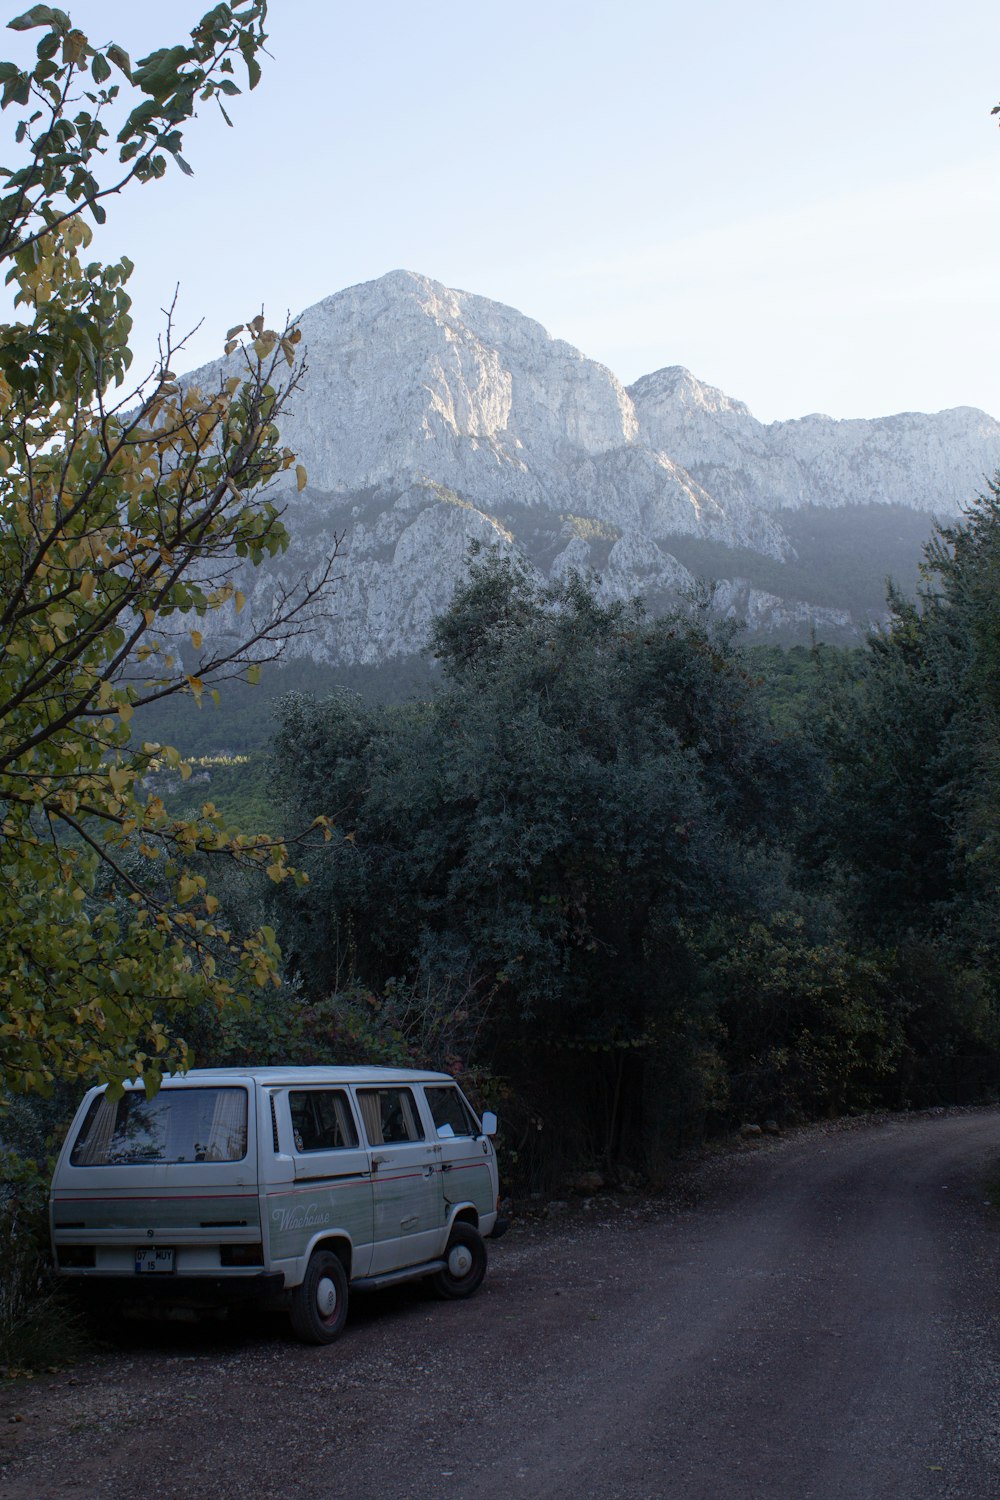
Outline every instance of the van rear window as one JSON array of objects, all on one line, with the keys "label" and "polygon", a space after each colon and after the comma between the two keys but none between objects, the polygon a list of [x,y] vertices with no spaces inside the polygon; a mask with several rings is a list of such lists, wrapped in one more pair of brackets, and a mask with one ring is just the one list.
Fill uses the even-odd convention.
[{"label": "van rear window", "polygon": [[141,1092],[128,1091],[116,1102],[102,1095],[93,1100],[72,1148],[70,1160],[75,1167],[159,1163],[232,1162],[246,1156],[248,1105],[246,1089],[234,1087],[194,1087],[190,1088],[164,1088],[150,1100]]}]

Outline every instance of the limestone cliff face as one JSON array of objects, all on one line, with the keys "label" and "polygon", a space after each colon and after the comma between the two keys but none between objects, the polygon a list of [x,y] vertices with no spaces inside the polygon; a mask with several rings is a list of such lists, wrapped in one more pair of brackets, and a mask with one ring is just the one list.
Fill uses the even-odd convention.
[{"label": "limestone cliff face", "polygon": [[730,538],[780,554],[780,529],[737,504],[729,514],[666,453],[652,453],[642,440],[633,402],[614,374],[512,309],[407,272],[393,272],[377,281],[336,294],[305,312],[300,321],[309,369],[302,390],[283,425],[283,438],[303,456],[314,490],[337,494],[428,484],[442,486],[490,514],[518,506],[554,514],[577,509],[582,495],[596,519],[615,527],[669,535],[679,532]]},{"label": "limestone cliff face", "polygon": [[[422,648],[431,618],[447,605],[471,539],[517,550],[546,578],[596,568],[608,598],[642,592],[660,606],[694,581],[671,550],[684,538],[780,562],[794,553],[781,519],[793,507],[896,503],[949,515],[1000,462],[1000,425],[972,410],[854,422],[817,417],[763,426],[742,406],[678,368],[661,370],[626,390],[613,374],[512,308],[399,270],[329,297],[300,316],[307,371],[282,426],[282,440],[295,449],[310,474],[308,489],[287,501],[294,548],[279,564],[282,576],[306,569],[343,532],[347,555],[332,615],[295,647],[326,661],[373,662]],[[822,619],[808,599],[786,600],[735,576],[717,596],[761,631],[798,619]],[[261,608],[276,585],[277,574],[261,569],[245,584]],[[209,366],[187,378],[205,384],[218,380],[220,366]]]},{"label": "limestone cliff face", "polygon": [[630,388],[643,438],[653,447],[667,451],[711,492],[723,508],[738,501],[771,513],[813,505],[828,507],[864,504],[893,504],[937,514],[954,514],[1000,463],[1000,423],[981,411],[961,407],[931,415],[907,413],[876,419],[837,420],[820,414],[766,425],[755,420],[746,406],[705,385],[681,367],[671,367],[644,376]]}]

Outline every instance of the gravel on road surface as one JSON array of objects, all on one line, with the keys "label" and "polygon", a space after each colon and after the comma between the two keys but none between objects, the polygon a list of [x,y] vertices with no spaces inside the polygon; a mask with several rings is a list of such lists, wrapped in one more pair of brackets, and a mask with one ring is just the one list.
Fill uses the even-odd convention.
[{"label": "gravel on road surface", "polygon": [[985,1184],[1000,1162],[1000,1111],[994,1109],[892,1118],[863,1126],[814,1127],[709,1160],[684,1175],[683,1191],[664,1198],[602,1195],[542,1222],[520,1222],[494,1247],[484,1289],[469,1302],[439,1303],[418,1285],[354,1300],[344,1337],[326,1349],[294,1344],[282,1319],[192,1327],[143,1325],[74,1369],[0,1387],[0,1497],[6,1500],[82,1497],[232,1500],[467,1500],[845,1500],[1000,1500],[1000,1351],[998,1347],[1000,1214],[985,1201]]}]

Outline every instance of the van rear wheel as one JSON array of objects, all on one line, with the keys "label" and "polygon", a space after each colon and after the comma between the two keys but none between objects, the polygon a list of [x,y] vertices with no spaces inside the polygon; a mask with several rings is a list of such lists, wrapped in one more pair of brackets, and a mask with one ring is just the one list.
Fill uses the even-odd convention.
[{"label": "van rear wheel", "polygon": [[460,1221],[454,1226],[445,1253],[446,1266],[430,1278],[431,1287],[439,1297],[449,1300],[461,1299],[472,1295],[482,1283],[487,1268],[487,1252],[484,1240],[472,1225]]},{"label": "van rear wheel", "polygon": [[308,1263],[303,1283],[292,1291],[290,1316],[293,1332],[301,1341],[319,1345],[331,1343],[340,1335],[346,1320],[348,1305],[348,1283],[346,1271],[339,1257],[332,1252],[319,1250],[314,1252]]}]

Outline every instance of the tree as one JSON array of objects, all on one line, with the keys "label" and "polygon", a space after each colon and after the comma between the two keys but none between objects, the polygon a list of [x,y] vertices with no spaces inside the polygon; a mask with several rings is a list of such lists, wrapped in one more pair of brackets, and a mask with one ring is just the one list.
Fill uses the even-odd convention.
[{"label": "tree", "polygon": [[275,892],[286,953],[315,1000],[352,978],[380,992],[390,981],[412,984],[422,993],[457,981],[491,1002],[477,1060],[511,1075],[550,1111],[563,1108],[590,1151],[609,1157],[641,1140],[639,1113],[668,1115],[651,1094],[696,1090],[690,1076],[702,1067],[704,1016],[697,987],[698,933],[717,913],[765,912],[783,878],[781,847],[798,783],[796,764],[759,713],[756,690],[727,641],[702,620],[677,615],[652,621],[639,602],[604,605],[584,579],[542,588],[508,560],[489,552],[473,559],[470,577],[433,631],[447,683],[430,702],[378,713],[341,694],[320,704],[297,698],[288,703],[275,746],[279,781],[306,812],[341,813],[351,839],[331,842],[308,860],[309,888]]},{"label": "tree", "polygon": [[[967,927],[970,904],[994,899],[998,888],[1000,809],[997,792],[1000,697],[1000,483],[994,482],[968,505],[958,525],[937,528],[925,551],[922,585],[915,603],[890,592],[891,624],[887,632],[872,637],[848,705],[835,701],[826,732],[835,777],[829,824],[832,850],[847,859],[859,918],[878,935],[894,941],[905,929],[928,933],[956,923]],[[973,925],[991,928],[980,909]]]},{"label": "tree", "polygon": [[[332,559],[264,618],[239,625],[244,602],[233,569],[279,552],[288,539],[267,484],[295,464],[276,426],[300,372],[296,329],[268,330],[261,315],[230,331],[218,384],[205,392],[178,381],[170,368],[180,348],[170,325],[152,378],[127,391],[130,263],[87,261],[91,219],[103,223],[106,203],[130,185],[155,181],[173,158],[185,173],[181,129],[201,102],[239,94],[233,61],[242,59],[252,89],[258,80],[266,0],[250,0],[240,9],[218,4],[195,26],[189,43],[158,50],[134,66],[118,44],[96,49],[60,9],[39,4],[9,24],[43,32],[32,69],[0,62],[1,107],[22,110],[13,135],[21,163],[2,172],[0,258],[14,292],[15,320],[0,327],[0,1032],[5,1082],[12,1090],[48,1090],[56,1079],[144,1076],[154,1086],[162,1071],[188,1062],[180,1025],[185,1012],[209,999],[218,1007],[276,980],[276,941],[269,927],[239,939],[221,924],[205,870],[212,860],[237,861],[282,882],[290,873],[286,843],[233,833],[209,803],[195,819],[173,820],[143,782],[157,766],[189,770],[172,748],[130,740],[134,709],[169,693],[187,692],[197,704],[221,676],[255,674],[306,621],[331,578]],[[221,611],[231,630],[213,650],[208,622]]]},{"label": "tree", "polygon": [[925,551],[922,585],[915,603],[890,593],[891,628],[871,639],[854,685],[831,709],[824,735],[832,772],[822,829],[812,848],[827,856],[824,874],[839,883],[855,938],[890,950],[910,1007],[906,1024],[914,1058],[909,1070],[923,1087],[954,1098],[956,1067],[995,1077],[1000,1025],[1000,801],[998,794],[1000,722],[1000,479],[969,504],[957,525],[937,528]]},{"label": "tree", "polygon": [[881,1099],[902,1051],[902,1015],[887,977],[873,956],[852,952],[841,938],[815,942],[802,918],[777,915],[769,922],[712,923],[707,935],[705,979],[716,1002],[719,1027],[718,1048],[727,1065],[730,1110],[737,1121],[840,1113],[848,1109],[867,1108]]}]

